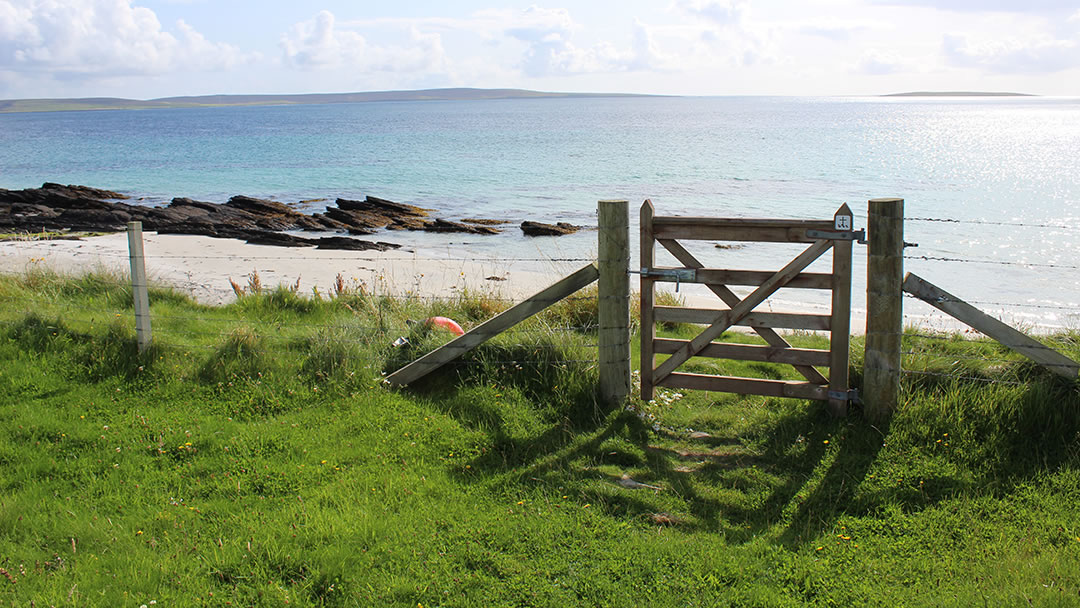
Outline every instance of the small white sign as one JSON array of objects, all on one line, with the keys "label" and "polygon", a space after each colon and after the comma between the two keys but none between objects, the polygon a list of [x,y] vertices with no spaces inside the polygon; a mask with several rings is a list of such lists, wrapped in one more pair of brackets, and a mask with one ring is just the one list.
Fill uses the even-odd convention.
[{"label": "small white sign", "polygon": [[834,229],[840,231],[851,231],[853,226],[853,220],[852,216],[839,215],[834,217]]}]

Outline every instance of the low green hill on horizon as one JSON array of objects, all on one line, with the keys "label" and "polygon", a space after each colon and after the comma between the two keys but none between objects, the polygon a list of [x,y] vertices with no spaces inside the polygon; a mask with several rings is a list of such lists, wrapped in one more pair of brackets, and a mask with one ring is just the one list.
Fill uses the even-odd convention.
[{"label": "low green hill on horizon", "polygon": [[171,97],[145,100],[103,97],[63,99],[28,99],[0,100],[0,113],[66,111],[111,110],[272,105],[354,103],[378,101],[434,101],[512,99],[603,97],[628,97],[644,95],[613,93],[581,93],[547,92],[518,89],[447,88],[443,89],[314,94],[274,95],[216,95]]}]

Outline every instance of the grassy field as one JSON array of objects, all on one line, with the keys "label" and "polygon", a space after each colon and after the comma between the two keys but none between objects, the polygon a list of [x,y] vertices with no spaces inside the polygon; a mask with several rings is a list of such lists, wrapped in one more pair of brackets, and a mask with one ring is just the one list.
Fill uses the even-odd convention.
[{"label": "grassy field", "polygon": [[[130,293],[116,277],[93,275],[73,280],[33,271],[0,280],[0,603],[19,606],[680,606],[1079,606],[1080,594],[1080,398],[1076,387],[1009,355],[995,344],[961,339],[913,340],[906,367],[927,373],[905,377],[902,405],[888,426],[872,427],[858,414],[835,420],[816,402],[662,391],[654,402],[611,411],[595,403],[594,301],[583,297],[560,306],[414,389],[398,392],[385,388],[382,376],[448,336],[408,328],[404,321],[442,313],[471,327],[506,304],[475,293],[440,302],[379,297],[363,285],[340,285],[333,294],[304,298],[285,288],[253,290],[226,307],[204,307],[166,289],[151,292],[155,345],[147,354],[135,356]],[[791,377],[781,366],[693,360],[698,370],[768,377]],[[1073,357],[1080,353],[1073,334],[1053,338]],[[664,334],[688,336],[693,328],[669,327]],[[400,336],[411,345],[390,346]]]}]

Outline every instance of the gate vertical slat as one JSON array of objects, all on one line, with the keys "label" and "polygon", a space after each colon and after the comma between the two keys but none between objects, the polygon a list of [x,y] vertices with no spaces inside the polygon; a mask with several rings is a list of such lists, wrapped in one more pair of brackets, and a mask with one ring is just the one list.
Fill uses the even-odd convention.
[{"label": "gate vertical slat", "polygon": [[[829,391],[835,394],[845,393],[843,398],[831,396],[828,401],[831,414],[835,416],[846,416],[849,402],[846,395],[849,388],[849,364],[852,264],[853,241],[834,241],[833,246],[832,322],[830,333],[830,358]],[[836,217],[846,216],[848,230],[851,226],[852,212],[845,203],[834,216],[834,225],[839,227],[841,223]]]},{"label": "gate vertical slat", "polygon": [[[652,371],[655,367],[654,341],[656,337],[654,306],[655,279],[642,274],[640,282],[641,305],[640,309],[641,323],[640,328],[641,338],[640,367],[641,399],[645,401],[654,399],[654,387]],[[640,211],[640,253],[641,269],[652,268],[655,264],[655,242],[653,228],[654,207],[650,200],[645,200]]]}]

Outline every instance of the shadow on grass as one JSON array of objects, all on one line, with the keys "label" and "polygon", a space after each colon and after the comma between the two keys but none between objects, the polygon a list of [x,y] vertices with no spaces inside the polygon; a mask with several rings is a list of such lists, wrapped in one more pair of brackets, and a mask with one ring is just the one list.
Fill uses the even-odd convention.
[{"label": "shadow on grass", "polygon": [[120,320],[107,321],[103,330],[85,332],[73,330],[61,318],[49,319],[31,313],[11,325],[6,334],[7,338],[26,352],[41,354],[47,353],[61,356],[65,373],[92,381],[98,381],[108,377],[117,377],[126,382],[145,381],[152,375],[153,367],[159,357],[160,349],[152,345],[142,353],[138,352],[134,331]]},{"label": "shadow on grass", "polygon": [[[576,440],[580,435],[592,433],[603,424],[609,412],[597,399],[595,362],[583,358],[574,359],[573,350],[544,343],[508,345],[486,343],[408,386],[408,392],[429,400],[433,406],[456,418],[469,428],[481,430],[490,436],[492,449],[471,464],[473,473],[492,474],[527,465]],[[416,357],[416,351],[425,352],[430,347],[413,336],[413,343],[392,353],[384,369],[395,370]],[[504,393],[510,400],[504,402]]]},{"label": "shadow on grass", "polygon": [[[677,429],[652,427],[632,412],[600,409],[587,374],[579,364],[544,350],[484,345],[471,359],[433,374],[417,390],[469,426],[487,433],[493,447],[473,460],[463,483],[502,475],[502,483],[556,488],[614,517],[720,534],[736,545],[763,536],[792,550],[814,541],[846,517],[862,517],[887,510],[920,511],[955,497],[1007,492],[1068,462],[1080,465],[1080,399],[1075,386],[1021,362],[1007,370],[1010,385],[989,383],[1003,378],[1001,371],[948,376],[922,376],[905,384],[905,404],[889,424],[877,427],[864,420],[856,407],[846,419],[832,419],[823,403],[786,400],[760,402],[728,397],[714,402],[695,397],[693,410],[678,425],[711,431],[707,436],[692,437]],[[513,413],[491,401],[497,393],[467,392],[488,385],[518,389],[523,397],[515,407],[532,409],[534,424],[522,426]],[[725,428],[723,420],[744,418],[748,421]],[[540,365],[515,366],[517,359]]]}]

